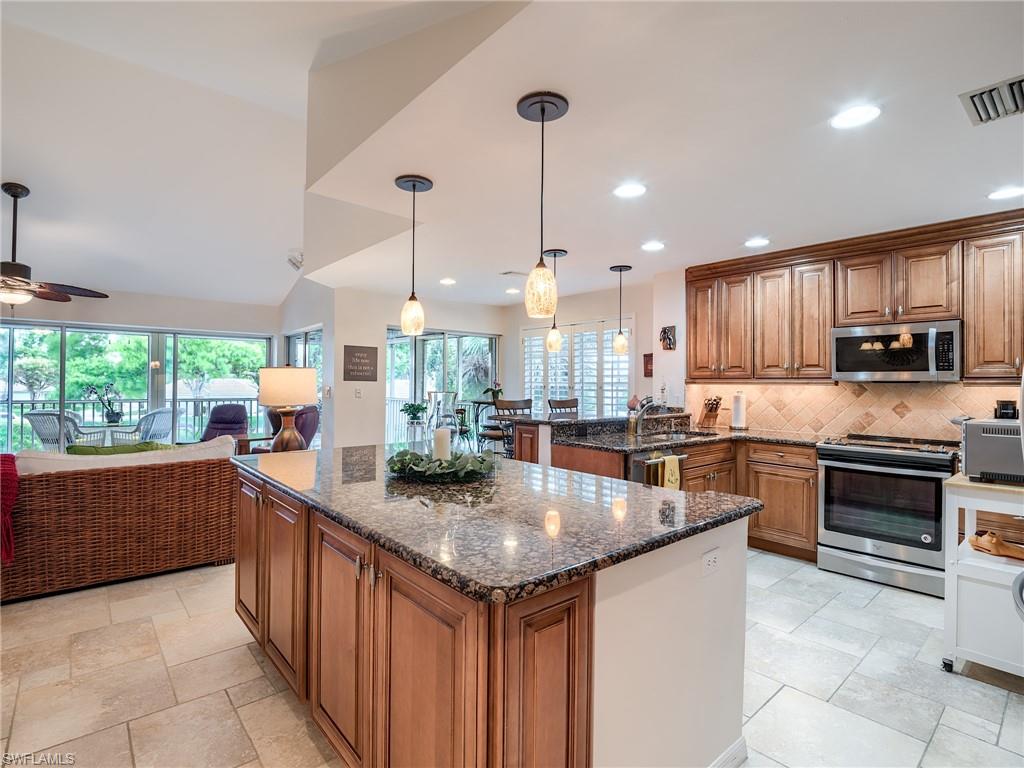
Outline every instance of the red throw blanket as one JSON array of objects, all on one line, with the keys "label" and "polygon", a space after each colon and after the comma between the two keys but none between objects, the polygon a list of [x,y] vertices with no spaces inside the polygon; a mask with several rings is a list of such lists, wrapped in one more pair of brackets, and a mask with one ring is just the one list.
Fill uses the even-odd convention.
[{"label": "red throw blanket", "polygon": [[19,482],[14,454],[0,454],[0,562],[7,565],[14,560],[14,543],[12,513],[17,499]]}]

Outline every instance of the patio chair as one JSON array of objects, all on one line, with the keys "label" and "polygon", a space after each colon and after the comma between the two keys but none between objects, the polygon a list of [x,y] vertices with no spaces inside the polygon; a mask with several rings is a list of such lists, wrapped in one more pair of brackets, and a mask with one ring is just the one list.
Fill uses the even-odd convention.
[{"label": "patio chair", "polygon": [[63,445],[85,445],[102,446],[105,441],[105,430],[83,430],[79,425],[77,414],[66,411],[62,414],[55,410],[33,410],[23,414],[45,450],[57,452],[62,451],[61,421],[64,429]]},{"label": "patio chair", "polygon": [[219,436],[228,435],[237,437],[247,435],[249,426],[247,409],[244,405],[236,403],[224,403],[214,406],[211,410],[209,420],[200,439],[201,442],[209,441]]},{"label": "patio chair", "polygon": [[140,442],[163,440],[170,435],[172,427],[172,408],[160,408],[149,412],[142,416],[136,426],[130,430],[111,430],[111,445],[128,445]]}]

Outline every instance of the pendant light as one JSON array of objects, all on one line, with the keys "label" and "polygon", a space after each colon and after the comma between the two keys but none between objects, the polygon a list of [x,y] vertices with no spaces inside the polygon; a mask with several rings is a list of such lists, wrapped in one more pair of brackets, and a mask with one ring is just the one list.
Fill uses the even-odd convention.
[{"label": "pendant light", "polygon": [[402,309],[400,319],[402,333],[408,336],[417,336],[422,334],[425,326],[425,317],[423,308],[415,293],[415,239],[416,217],[416,193],[429,191],[433,186],[433,182],[428,178],[417,175],[404,175],[395,179],[396,186],[405,191],[412,192],[412,246],[411,279],[411,294]]},{"label": "pendant light", "polygon": [[[563,336],[557,326],[557,320],[555,315],[553,315],[553,323],[547,334],[545,341],[545,345],[548,352],[556,353],[561,351],[563,343]],[[562,249],[548,249],[542,254],[552,260],[553,274],[557,278],[557,260],[566,256],[568,251]]]},{"label": "pendant light", "polygon": [[543,318],[554,317],[557,305],[557,284],[553,273],[547,266],[544,259],[544,181],[545,155],[545,124],[563,116],[568,110],[568,100],[560,94],[549,92],[535,92],[522,97],[517,104],[518,114],[525,119],[541,124],[540,214],[540,259],[528,276],[525,292],[525,307],[529,318]]},{"label": "pendant light", "polygon": [[614,338],[612,346],[614,354],[619,355],[626,355],[628,352],[628,339],[622,331],[622,274],[633,269],[628,265],[617,265],[610,267],[610,271],[619,273],[619,328],[618,332]]}]

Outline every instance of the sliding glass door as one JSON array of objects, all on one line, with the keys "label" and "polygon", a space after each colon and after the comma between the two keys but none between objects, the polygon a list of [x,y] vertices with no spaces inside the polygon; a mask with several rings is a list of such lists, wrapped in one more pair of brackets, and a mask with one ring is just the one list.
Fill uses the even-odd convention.
[{"label": "sliding glass door", "polygon": [[[269,339],[204,336],[174,332],[91,328],[13,323],[0,328],[0,406],[0,449],[14,452],[25,449],[61,450],[66,440],[108,445],[117,440],[153,439],[165,442],[194,442],[200,438],[215,404],[230,402],[246,405],[251,434],[265,431],[263,409],[257,405],[257,369],[269,363]],[[64,424],[67,437],[61,438],[60,423]]]}]

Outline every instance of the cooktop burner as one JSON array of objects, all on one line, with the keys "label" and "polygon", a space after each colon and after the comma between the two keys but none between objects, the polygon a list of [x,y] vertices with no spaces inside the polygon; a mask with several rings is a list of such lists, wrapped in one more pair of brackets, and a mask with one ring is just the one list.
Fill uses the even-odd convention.
[{"label": "cooktop burner", "polygon": [[925,438],[895,437],[858,434],[850,434],[844,437],[827,438],[817,444],[819,459],[838,459],[885,464],[920,465],[932,465],[945,467],[955,467],[959,455],[960,443],[955,441]]},{"label": "cooktop burner", "polygon": [[961,444],[957,441],[923,438],[884,436],[851,433],[844,437],[826,438],[822,444],[832,446],[858,446],[869,447],[876,446],[883,449],[912,451],[934,453],[956,453],[959,449]]}]

